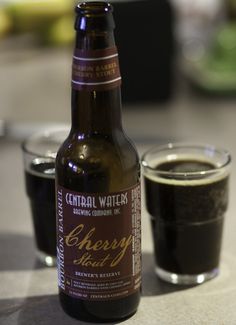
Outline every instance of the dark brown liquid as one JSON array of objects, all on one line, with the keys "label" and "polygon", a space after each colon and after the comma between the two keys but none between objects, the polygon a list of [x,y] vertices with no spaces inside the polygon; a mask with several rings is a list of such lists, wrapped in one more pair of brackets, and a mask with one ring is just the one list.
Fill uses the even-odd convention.
[{"label": "dark brown liquid", "polygon": [[[161,182],[157,180],[146,178],[145,181],[146,201],[147,209],[151,217],[152,228],[155,246],[155,253],[157,265],[168,272],[180,274],[198,274],[213,270],[218,267],[220,254],[222,235],[224,214],[227,208],[228,198],[228,176],[211,182],[207,178],[204,184],[204,180],[199,184],[193,179],[184,184],[172,181],[162,178]],[[216,167],[209,163],[196,160],[180,160],[158,164],[158,170],[178,172],[184,172],[208,170]]]},{"label": "dark brown liquid", "polygon": [[28,196],[30,200],[36,241],[37,248],[42,252],[47,254],[50,256],[56,256],[56,221],[55,198],[55,181],[54,176],[55,162],[41,161],[40,163],[32,162],[30,167],[30,171],[25,171],[25,176],[26,188]]}]

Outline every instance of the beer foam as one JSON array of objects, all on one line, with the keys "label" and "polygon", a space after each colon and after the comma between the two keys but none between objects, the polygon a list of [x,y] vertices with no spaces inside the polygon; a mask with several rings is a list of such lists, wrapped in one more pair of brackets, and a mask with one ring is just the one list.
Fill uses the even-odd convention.
[{"label": "beer foam", "polygon": [[[51,179],[55,179],[55,160],[52,158],[35,158],[28,167],[26,170],[29,174],[43,178]],[[45,164],[45,168],[38,168],[41,166],[43,167]],[[48,167],[46,166],[47,164],[48,166]]]},{"label": "beer foam", "polygon": [[[217,182],[225,178],[229,175],[229,170],[228,166],[219,165],[210,159],[206,158],[196,154],[189,155],[177,154],[171,154],[164,158],[157,158],[152,161],[152,165],[151,169],[143,165],[143,175],[147,178],[155,182],[171,185],[186,186],[194,186],[205,185]],[[170,171],[158,170],[158,166],[165,163],[177,162],[180,161],[194,161],[197,163],[210,164],[213,166],[212,169],[208,169],[200,171],[192,172],[194,171],[186,172],[176,172]]]}]

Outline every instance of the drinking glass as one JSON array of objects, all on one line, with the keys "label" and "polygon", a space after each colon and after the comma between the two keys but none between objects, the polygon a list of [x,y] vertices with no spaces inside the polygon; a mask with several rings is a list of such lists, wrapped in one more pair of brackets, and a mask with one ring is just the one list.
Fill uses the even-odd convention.
[{"label": "drinking glass", "polygon": [[146,208],[150,217],[153,236],[157,275],[165,281],[177,284],[194,284],[201,283],[216,276],[219,272],[219,266],[224,217],[228,204],[228,191],[231,156],[227,151],[210,145],[184,144],[179,143],[155,147],[147,151],[142,158],[142,168],[145,186]]},{"label": "drinking glass", "polygon": [[39,260],[47,266],[55,266],[56,262],[56,219],[55,196],[55,160],[57,152],[61,144],[69,133],[69,129],[53,129],[34,134],[24,141],[22,145],[24,163],[25,185],[27,195],[30,201],[30,205],[34,229],[35,238],[37,250],[36,254]]}]

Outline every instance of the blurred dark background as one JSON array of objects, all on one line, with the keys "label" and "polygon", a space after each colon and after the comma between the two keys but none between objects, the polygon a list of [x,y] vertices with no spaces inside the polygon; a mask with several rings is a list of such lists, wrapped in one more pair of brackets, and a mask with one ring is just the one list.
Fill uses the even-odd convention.
[{"label": "blurred dark background", "polygon": [[120,62],[123,79],[122,93],[124,102],[139,102],[144,101],[148,102],[168,100],[172,94],[173,82],[174,39],[174,13],[168,0],[149,0],[147,1],[119,2],[114,2],[114,16],[117,27],[115,31],[117,45],[119,49]]}]

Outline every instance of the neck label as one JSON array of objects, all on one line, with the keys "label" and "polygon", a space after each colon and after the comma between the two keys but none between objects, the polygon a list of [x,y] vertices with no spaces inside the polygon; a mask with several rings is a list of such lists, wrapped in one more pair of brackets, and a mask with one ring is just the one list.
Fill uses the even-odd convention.
[{"label": "neck label", "polygon": [[100,50],[83,50],[75,49],[73,58],[72,77],[72,87],[74,90],[97,91],[102,91],[111,89],[117,87],[121,85],[121,80],[118,57],[117,49],[116,47],[113,47]]}]

